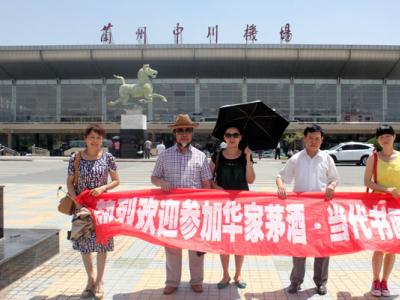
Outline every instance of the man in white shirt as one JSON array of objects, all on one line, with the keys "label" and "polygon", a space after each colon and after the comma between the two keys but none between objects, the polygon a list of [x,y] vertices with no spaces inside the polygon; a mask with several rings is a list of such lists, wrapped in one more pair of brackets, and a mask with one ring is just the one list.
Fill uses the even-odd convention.
[{"label": "man in white shirt", "polygon": [[[304,133],[304,143],[305,149],[297,153],[288,160],[286,164],[277,176],[276,181],[278,189],[278,196],[283,199],[286,199],[286,194],[285,183],[290,183],[294,178],[294,192],[324,191],[326,199],[330,200],[332,197],[337,184],[339,180],[339,175],[333,160],[327,152],[319,150],[323,140],[323,132],[320,126],[314,125],[305,128]],[[314,260],[314,274],[313,279],[316,285],[317,294],[324,295],[327,293],[326,285],[328,278],[329,257],[321,257]],[[306,257],[293,257],[293,268],[290,277],[291,283],[287,291],[292,294],[297,293],[304,279]]]},{"label": "man in white shirt", "polygon": [[166,148],[162,140],[159,145],[158,143],[157,147],[156,145],[157,155],[160,155]]},{"label": "man in white shirt", "polygon": [[274,154],[275,160],[279,159],[280,161],[280,152],[281,146],[279,141],[275,149],[275,156]]}]

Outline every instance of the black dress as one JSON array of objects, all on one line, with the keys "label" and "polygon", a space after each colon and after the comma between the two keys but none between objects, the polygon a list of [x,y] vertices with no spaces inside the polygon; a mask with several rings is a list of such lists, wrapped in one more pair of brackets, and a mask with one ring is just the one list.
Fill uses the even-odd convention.
[{"label": "black dress", "polygon": [[[245,155],[243,151],[239,157],[235,159],[229,159],[225,158],[222,152],[214,153],[211,159],[216,166],[216,183],[221,187],[226,190],[250,190],[246,179],[246,167],[247,161]],[[217,155],[218,156],[218,163],[217,160]]]}]

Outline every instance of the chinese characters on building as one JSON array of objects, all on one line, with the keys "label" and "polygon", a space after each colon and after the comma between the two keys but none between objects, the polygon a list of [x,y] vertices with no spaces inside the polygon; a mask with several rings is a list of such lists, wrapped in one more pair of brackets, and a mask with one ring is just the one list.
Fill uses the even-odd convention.
[{"label": "chinese characters on building", "polygon": [[105,24],[101,30],[102,34],[100,39],[102,43],[107,44],[111,44],[113,41],[111,29],[114,26],[110,23],[109,22],[106,26]]},{"label": "chinese characters on building", "polygon": [[218,44],[218,25],[214,25],[216,26],[210,26],[208,27],[208,31],[207,38],[209,39],[209,43],[211,44],[213,43]]},{"label": "chinese characters on building", "polygon": [[138,27],[136,33],[136,40],[137,40],[139,44],[147,45],[147,33],[146,26],[142,27]]},{"label": "chinese characters on building", "polygon": [[179,23],[177,23],[175,28],[173,29],[174,41],[175,44],[182,44],[182,33],[184,29]]},{"label": "chinese characters on building", "polygon": [[[255,43],[257,40],[257,36],[258,32],[256,24],[246,24],[244,31],[243,37],[246,43]],[[110,22],[101,29],[101,42],[105,44],[111,44],[113,40],[111,29],[114,26]],[[139,44],[148,45],[148,34],[146,25],[141,27],[138,27],[135,33],[136,35],[136,40]],[[206,38],[207,38],[210,44],[218,44],[219,38],[218,25],[213,26],[208,26],[207,34]],[[183,33],[184,27],[178,22],[172,31],[174,44],[183,44]],[[281,27],[280,33],[280,41],[287,43],[291,41],[292,37],[292,32],[290,28],[290,24],[288,22],[286,25]]]},{"label": "chinese characters on building", "polygon": [[290,24],[288,22],[285,26],[281,27],[280,36],[280,38],[281,44],[284,40],[287,43],[291,41],[292,35],[290,28]]},{"label": "chinese characters on building", "polygon": [[257,41],[257,37],[256,36],[258,32],[256,28],[256,25],[252,24],[251,25],[247,24],[245,29],[243,37],[245,38],[246,44],[249,42],[255,43],[253,42]]}]

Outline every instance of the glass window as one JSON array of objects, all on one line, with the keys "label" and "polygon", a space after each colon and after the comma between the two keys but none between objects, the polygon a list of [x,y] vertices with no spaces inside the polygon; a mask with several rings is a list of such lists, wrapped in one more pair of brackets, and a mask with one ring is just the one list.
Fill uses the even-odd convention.
[{"label": "glass window", "polygon": [[13,121],[13,113],[11,105],[12,95],[12,86],[10,85],[0,85],[0,122],[9,122]]},{"label": "glass window", "polygon": [[352,145],[344,145],[346,146],[342,146],[341,149],[342,150],[354,150],[354,146]]},{"label": "glass window", "polygon": [[102,117],[101,108],[101,84],[61,84],[61,121],[72,122],[80,122],[101,121]]},{"label": "glass window", "polygon": [[369,147],[364,145],[354,145],[354,149],[357,150],[364,150],[369,149]]},{"label": "glass window", "polygon": [[174,94],[174,96],[185,96],[185,91],[175,91]]},{"label": "glass window", "polygon": [[269,83],[247,83],[247,97],[248,101],[261,100],[269,107],[275,109],[279,114],[288,119],[289,117],[290,87],[290,83],[279,83],[275,84]]},{"label": "glass window", "polygon": [[294,114],[294,119],[301,121],[310,121],[319,122],[336,120],[336,84],[300,84],[296,83],[294,87],[294,105],[295,109]]},{"label": "glass window", "polygon": [[16,105],[17,113],[16,117],[17,121],[22,122],[54,122],[57,120],[56,115],[56,84],[50,85],[16,85]]},{"label": "glass window", "polygon": [[342,84],[341,89],[341,99],[342,117],[342,121],[349,122],[381,122],[383,115],[382,111],[383,111],[382,97],[383,93],[382,85],[378,84]]},{"label": "glass window", "polygon": [[242,83],[200,83],[200,109],[202,113],[205,118],[216,118],[218,115],[218,110],[221,106],[239,103],[242,103]]},{"label": "glass window", "polygon": [[156,98],[153,102],[153,121],[170,122],[175,120],[175,116],[179,114],[184,113],[191,114],[189,113],[195,112],[195,83],[153,83],[154,92],[162,95],[166,97],[168,102],[164,102]]},{"label": "glass window", "polygon": [[386,121],[391,122],[399,122],[400,120],[400,85],[388,85],[387,88],[387,110]]}]

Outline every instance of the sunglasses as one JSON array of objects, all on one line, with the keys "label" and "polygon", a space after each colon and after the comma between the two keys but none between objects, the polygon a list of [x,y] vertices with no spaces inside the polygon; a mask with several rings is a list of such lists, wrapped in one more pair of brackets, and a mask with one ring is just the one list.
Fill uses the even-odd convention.
[{"label": "sunglasses", "polygon": [[175,129],[175,132],[178,133],[193,133],[193,128],[179,128]]},{"label": "sunglasses", "polygon": [[240,136],[240,134],[238,133],[225,133],[224,136],[229,139],[230,138],[239,138]]}]

